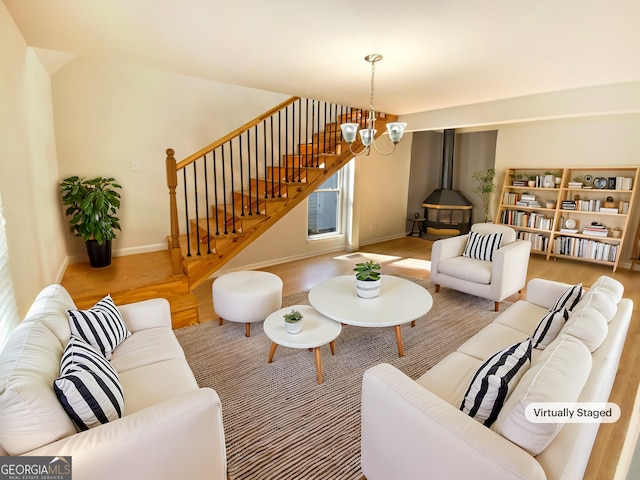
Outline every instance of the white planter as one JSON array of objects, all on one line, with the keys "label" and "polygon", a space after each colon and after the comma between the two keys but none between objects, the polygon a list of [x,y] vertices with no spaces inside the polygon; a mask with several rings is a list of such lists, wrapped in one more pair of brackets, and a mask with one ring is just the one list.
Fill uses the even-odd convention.
[{"label": "white planter", "polygon": [[553,188],[555,185],[555,179],[553,175],[545,175],[543,181],[543,187],[548,188]]},{"label": "white planter", "polygon": [[373,281],[364,281],[356,279],[356,291],[358,296],[362,298],[374,298],[379,295],[380,289],[381,280]]},{"label": "white planter", "polygon": [[299,333],[302,329],[302,320],[300,320],[296,322],[286,322],[285,320],[285,325],[286,329],[289,334],[295,334]]}]

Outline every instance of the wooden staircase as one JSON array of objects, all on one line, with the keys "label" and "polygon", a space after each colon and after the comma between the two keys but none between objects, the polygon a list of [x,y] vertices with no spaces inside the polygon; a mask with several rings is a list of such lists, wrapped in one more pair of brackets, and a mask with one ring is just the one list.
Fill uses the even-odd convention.
[{"label": "wooden staircase", "polygon": [[[300,99],[292,98],[182,161],[176,162],[172,148],[167,150],[166,168],[170,199],[171,233],[168,237],[168,251],[114,258],[111,269],[115,278],[127,274],[126,262],[148,263],[148,269],[164,271],[160,278],[140,279],[139,286],[130,283],[121,289],[117,281],[103,286],[103,290],[84,291],[82,283],[75,285],[69,279],[66,285],[80,309],[91,306],[108,291],[117,303],[126,303],[160,296],[168,299],[171,304],[174,328],[199,323],[198,302],[191,292],[255,240],[314,191],[353,157],[346,143],[341,141],[340,124],[346,122],[357,122],[365,126],[367,111],[352,109],[334,116],[334,120],[325,123],[303,142],[298,143],[294,152],[283,153],[274,164],[265,165],[261,177],[253,173],[239,188],[236,184],[226,196],[227,201],[220,203],[210,201],[195,217],[191,211],[183,232],[179,227],[177,190],[180,178],[187,179],[185,168],[190,168],[217,148],[241,136]],[[397,121],[394,116],[382,114],[376,122],[377,136],[384,132],[387,122]],[[351,147],[357,152],[364,147],[356,141]],[[104,275],[104,272],[83,272],[83,275]],[[181,188],[187,189],[184,179]]]}]

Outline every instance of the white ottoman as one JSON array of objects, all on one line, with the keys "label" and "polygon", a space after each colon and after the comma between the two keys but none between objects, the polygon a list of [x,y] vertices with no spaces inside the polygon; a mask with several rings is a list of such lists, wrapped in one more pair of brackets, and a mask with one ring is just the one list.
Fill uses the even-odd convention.
[{"label": "white ottoman", "polygon": [[271,313],[281,308],[283,283],[279,277],[271,273],[259,271],[239,271],[220,276],[212,283],[212,293],[214,310],[220,318],[220,324],[225,320],[246,324],[245,336],[250,337],[250,323],[262,321]]}]

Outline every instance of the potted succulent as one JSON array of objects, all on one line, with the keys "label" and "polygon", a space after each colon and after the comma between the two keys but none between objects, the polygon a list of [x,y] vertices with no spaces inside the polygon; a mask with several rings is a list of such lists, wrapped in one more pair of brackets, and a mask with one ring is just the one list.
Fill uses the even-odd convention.
[{"label": "potted succulent", "polygon": [[[472,178],[477,182],[477,186],[474,190],[480,197],[483,204],[484,222],[490,222],[490,212],[489,214],[491,195],[495,189],[493,181],[496,173],[494,168],[490,168],[485,171],[477,171],[472,174]],[[520,173],[515,175],[521,175]]]},{"label": "potted succulent", "polygon": [[120,229],[119,219],[116,214],[120,204],[120,194],[117,190],[122,187],[112,178],[97,177],[92,179],[87,179],[76,176],[72,176],[63,180],[60,185],[63,204],[66,208],[65,215],[69,217],[70,230],[85,242],[91,266],[95,268],[107,267],[111,262],[111,240],[117,237],[115,231]]},{"label": "potted succulent", "polygon": [[381,281],[380,274],[381,265],[372,261],[366,261],[362,263],[357,263],[354,269],[356,278],[356,294],[362,298],[373,298],[379,295]]},{"label": "potted succulent", "polygon": [[288,333],[292,334],[296,334],[300,332],[302,328],[302,322],[303,316],[298,310],[292,309],[289,313],[285,313],[283,317],[284,317],[285,325]]}]

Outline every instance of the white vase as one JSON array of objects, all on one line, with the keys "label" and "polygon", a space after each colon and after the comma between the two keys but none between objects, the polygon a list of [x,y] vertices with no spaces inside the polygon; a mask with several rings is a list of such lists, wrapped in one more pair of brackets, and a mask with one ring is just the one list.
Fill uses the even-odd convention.
[{"label": "white vase", "polygon": [[285,325],[286,329],[289,334],[295,334],[299,333],[302,329],[302,319],[296,322],[286,322],[285,320]]},{"label": "white vase", "polygon": [[358,296],[362,298],[374,298],[378,296],[380,291],[381,280],[374,281],[370,281],[360,280],[356,279],[356,291]]},{"label": "white vase", "polygon": [[543,186],[546,188],[553,188],[555,185],[555,179],[553,175],[545,175],[543,181]]}]

